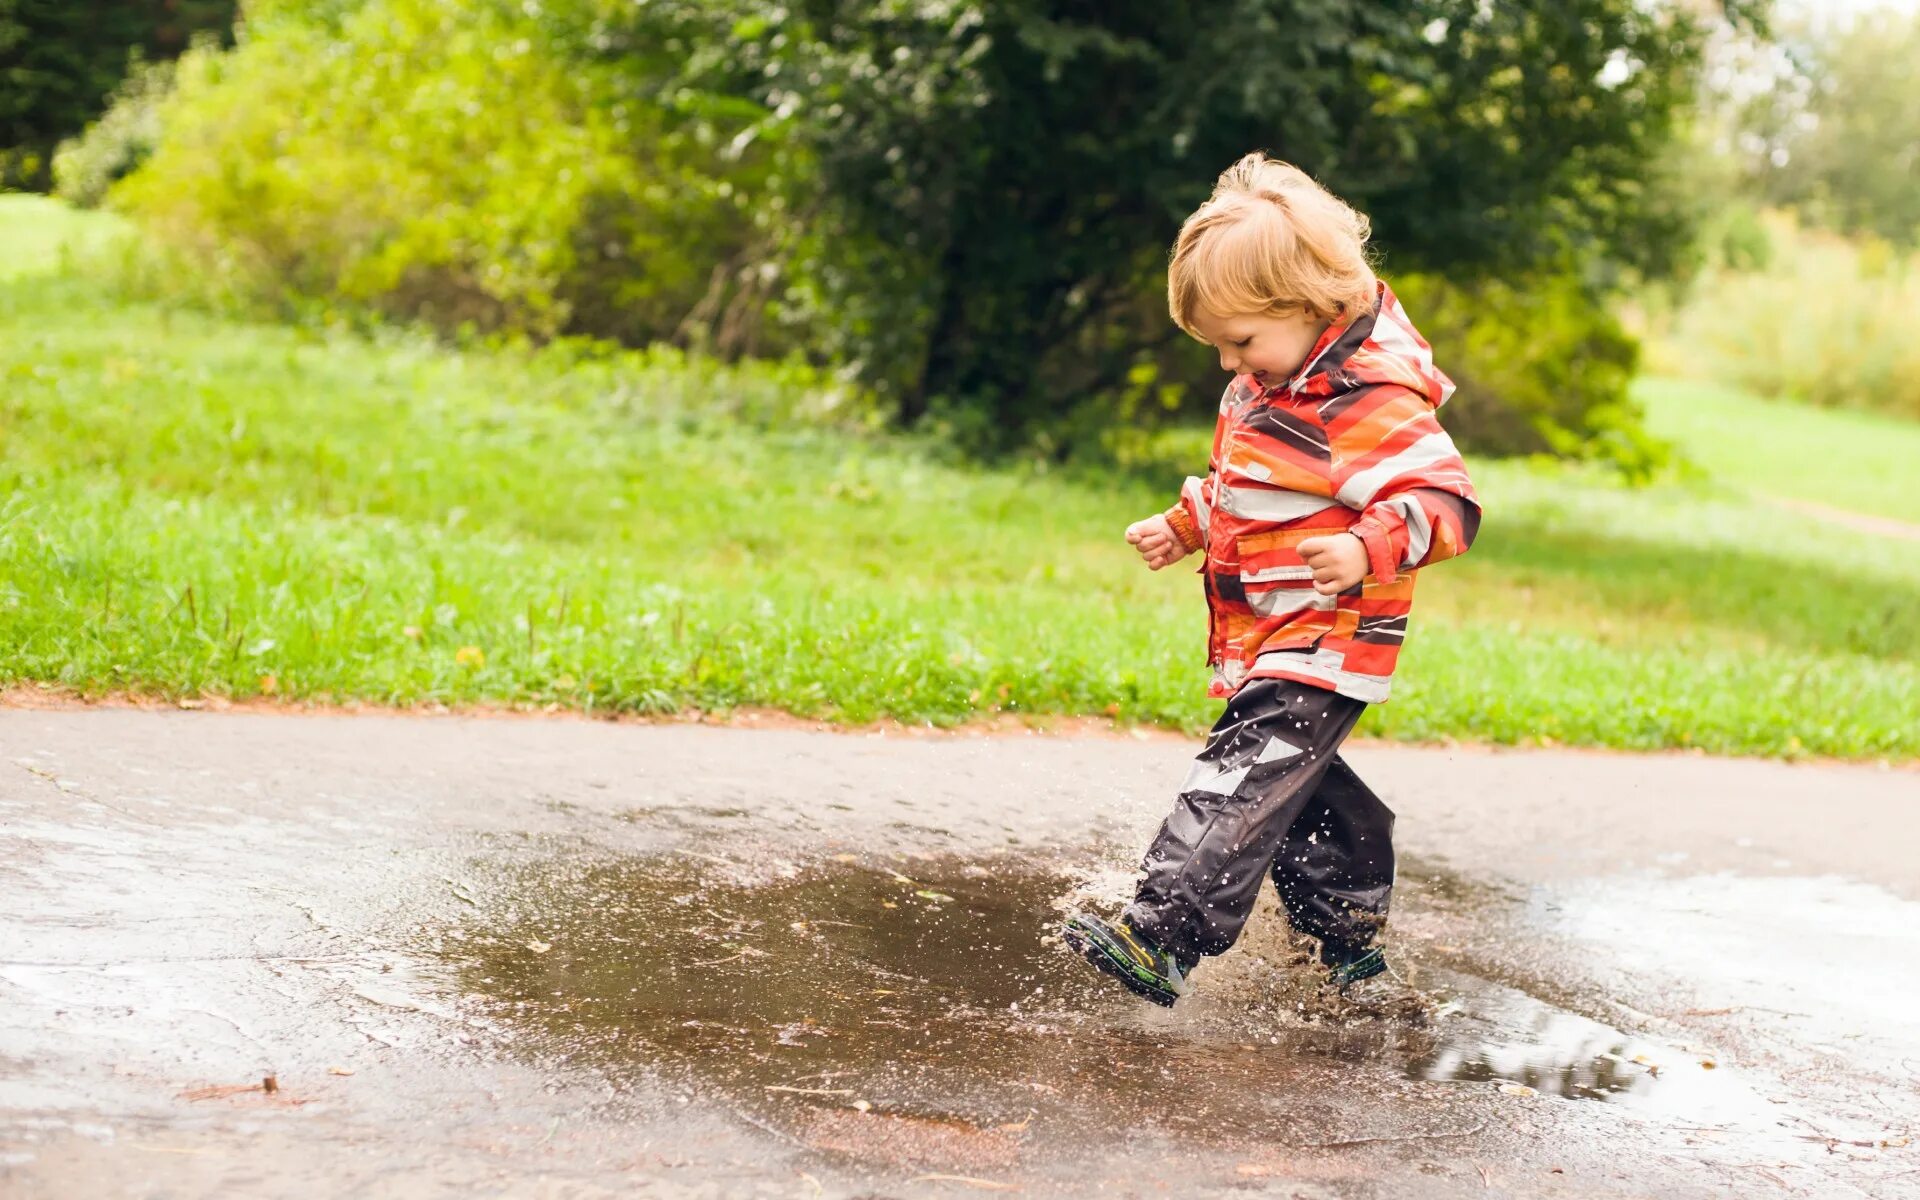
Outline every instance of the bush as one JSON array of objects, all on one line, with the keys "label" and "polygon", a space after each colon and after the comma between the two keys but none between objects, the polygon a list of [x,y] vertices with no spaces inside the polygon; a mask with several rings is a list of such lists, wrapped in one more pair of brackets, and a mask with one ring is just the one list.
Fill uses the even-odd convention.
[{"label": "bush", "polygon": [[159,105],[173,88],[174,62],[136,62],[112,96],[107,110],[80,135],[62,143],[52,162],[55,195],[79,207],[92,208],[102,203],[110,186],[143,163],[158,145],[160,132]]},{"label": "bush", "polygon": [[[1573,275],[1565,273],[1494,282],[1458,282],[1412,272],[1390,280],[1413,322],[1431,342],[1436,361],[1458,386],[1442,413],[1442,422],[1457,441],[1472,453],[1489,456],[1544,455],[1597,462],[1642,483],[1674,462],[1673,449],[1645,431],[1642,411],[1627,387],[1636,370],[1640,345],[1611,313],[1603,297]],[[1195,412],[1196,400],[1212,405],[1225,381],[1212,354],[1203,354],[1200,366],[1175,373],[1144,365],[1117,394],[1074,410],[1068,421],[1077,461],[1124,466],[1158,478],[1176,478],[1207,457],[1200,429],[1178,416]]]},{"label": "bush", "polygon": [[1569,272],[1524,278],[1458,283],[1426,275],[1399,276],[1392,282],[1412,318],[1433,345],[1436,360],[1459,387],[1444,414],[1445,425],[1464,446],[1494,455],[1544,454],[1603,460],[1640,479],[1652,474],[1669,460],[1667,448],[1642,430],[1642,413],[1627,391],[1640,357],[1638,344],[1587,285]]},{"label": "bush", "polygon": [[1889,243],[1869,236],[1852,239],[1798,226],[1791,216],[1774,212],[1765,218],[1767,254],[1760,269],[1741,269],[1748,261],[1728,256],[1697,279],[1682,304],[1658,332],[1652,356],[1660,370],[1732,381],[1764,396],[1920,419],[1920,345],[1912,337],[1913,316],[1920,306],[1920,256],[1898,253]]},{"label": "bush", "polygon": [[144,61],[166,61],[183,51],[191,38],[204,32],[220,37],[232,26],[236,0],[122,0],[116,3],[76,3],[66,0],[0,0],[0,188],[47,189],[55,145],[85,128],[132,67]]},{"label": "bush", "polygon": [[[1195,359],[1178,349],[1159,302],[1167,251],[1182,216],[1205,198],[1214,175],[1248,150],[1264,147],[1304,167],[1367,212],[1394,261],[1451,278],[1533,274],[1569,255],[1664,270],[1688,232],[1667,191],[1648,186],[1646,165],[1671,138],[1675,114],[1691,101],[1700,53],[1717,14],[1636,0],[1359,6],[1323,0],[1123,0],[1088,6],[1041,0],[827,0],[796,6],[776,0],[661,0],[624,7],[613,25],[645,29],[644,43],[688,46],[688,88],[762,104],[783,144],[806,152],[809,171],[782,173],[789,208],[810,218],[785,245],[795,307],[812,317],[818,345],[896,405],[904,423],[931,420],[966,441],[1004,447],[1060,440],[1060,412],[1089,397],[1112,401],[1147,371],[1182,382]],[[1604,359],[1609,336],[1590,324],[1576,347]],[[653,79],[658,56],[637,55],[636,80]],[[1604,386],[1563,392],[1554,402],[1619,392]],[[1268,64],[1252,75],[1221,71],[1223,61]],[[1603,418],[1560,421],[1566,431]]]},{"label": "bush", "polygon": [[[1211,409],[1207,361],[1165,320],[1165,248],[1218,169],[1259,145],[1312,168],[1369,212],[1397,264],[1455,277],[1538,273],[1542,260],[1656,259],[1679,227],[1652,213],[1639,164],[1664,142],[1692,81],[1707,27],[1690,15],[1619,0],[1484,6],[1453,0],[1419,22],[1400,10],[1315,0],[1214,0],[1182,6],[1179,21],[1150,0],[1086,7],[1031,0],[828,0],[795,7],[770,0],[466,0],[255,0],[235,53],[191,55],[161,113],[163,145],[115,194],[181,245],[246,264],[243,278],[456,328],[681,342],[735,354],[805,349],[853,372],[908,424],[948,431],[957,446],[1063,455],[1081,419]],[[1619,391],[1581,378],[1546,402],[1514,402],[1527,447],[1551,450],[1617,417],[1565,407]],[[1481,374],[1502,392],[1543,384],[1522,346],[1474,326],[1504,357]],[[1567,313],[1572,348],[1602,367],[1616,351],[1602,326]],[[1255,87],[1220,74],[1219,63],[1236,55],[1286,64]],[[1614,62],[1637,63],[1625,80],[1601,81]],[[1558,64],[1551,74],[1509,69],[1534,59]]]},{"label": "bush", "polygon": [[740,256],[751,226],[740,221],[733,189],[692,167],[712,150],[682,143],[661,108],[618,96],[605,75],[565,56],[552,37],[570,27],[550,10],[495,0],[452,7],[432,0],[369,0],[347,6],[261,5],[230,54],[198,49],[181,60],[174,92],[158,107],[165,138],[149,161],[114,190],[113,200],[207,264],[233,260],[250,284],[363,304],[447,329],[509,330],[544,337],[583,332],[637,342],[673,337],[707,294],[726,289],[725,264]]}]

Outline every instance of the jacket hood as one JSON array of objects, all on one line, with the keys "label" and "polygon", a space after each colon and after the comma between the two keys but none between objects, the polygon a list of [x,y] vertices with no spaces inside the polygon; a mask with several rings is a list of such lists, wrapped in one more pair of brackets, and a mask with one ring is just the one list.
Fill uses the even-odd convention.
[{"label": "jacket hood", "polygon": [[1349,323],[1329,327],[1309,355],[1305,369],[1288,385],[1296,396],[1321,402],[1365,387],[1396,385],[1421,396],[1436,410],[1455,392],[1453,381],[1434,364],[1431,347],[1413,325],[1389,287],[1380,280],[1374,311]]}]

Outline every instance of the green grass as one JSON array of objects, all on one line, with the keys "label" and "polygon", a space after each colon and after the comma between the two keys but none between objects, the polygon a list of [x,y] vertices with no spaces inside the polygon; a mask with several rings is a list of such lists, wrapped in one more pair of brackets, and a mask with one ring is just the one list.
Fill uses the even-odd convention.
[{"label": "green grass", "polygon": [[1689,459],[1706,470],[1715,480],[1748,493],[1786,497],[1920,525],[1920,423],[1868,412],[1819,408],[1759,398],[1738,388],[1684,380],[1646,379],[1635,386],[1653,432],[1678,444]]},{"label": "green grass", "polygon": [[[1118,537],[1126,522],[1167,503],[1176,480],[978,469],[939,461],[914,445],[780,417],[798,406],[791,374],[697,364],[584,362],[515,352],[451,352],[397,332],[368,338],[230,319],[121,297],[47,253],[0,290],[0,683],[42,681],[78,690],[447,703],[491,702],[629,711],[764,705],[851,722],[883,717],[947,724],[990,712],[1097,714],[1197,728],[1218,712],[1203,694],[1204,609],[1190,571],[1145,572]],[[1888,555],[1872,537],[1760,506],[1726,486],[1622,490],[1595,474],[1477,463],[1490,514],[1474,553],[1428,574],[1393,702],[1370,714],[1362,730],[1386,736],[1910,758],[1920,756],[1920,555]],[[0,262],[17,262],[20,231],[98,230],[101,219],[16,199],[0,201]],[[753,419],[713,420],[715,407]]]}]

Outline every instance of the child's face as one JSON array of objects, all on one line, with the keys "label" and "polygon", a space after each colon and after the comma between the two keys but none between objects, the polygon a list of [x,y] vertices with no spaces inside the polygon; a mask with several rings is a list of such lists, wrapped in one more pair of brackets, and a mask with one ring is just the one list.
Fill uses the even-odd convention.
[{"label": "child's face", "polygon": [[1283,383],[1301,368],[1313,346],[1331,322],[1308,312],[1282,316],[1264,313],[1221,316],[1202,310],[1193,317],[1195,326],[1218,351],[1222,368],[1236,375],[1250,372],[1263,388]]}]

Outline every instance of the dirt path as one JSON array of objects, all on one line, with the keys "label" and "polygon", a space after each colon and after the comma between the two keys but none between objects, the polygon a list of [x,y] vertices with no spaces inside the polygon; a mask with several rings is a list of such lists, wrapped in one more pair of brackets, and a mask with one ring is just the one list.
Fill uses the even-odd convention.
[{"label": "dirt path", "polygon": [[1273,912],[1170,1013],[1112,994],[1042,939],[1060,905],[1076,895],[1119,895],[1190,749],[1172,740],[1018,736],[947,739],[536,721],[0,709],[0,1193],[11,1196],[959,1196],[1018,1190],[1030,1195],[1890,1196],[1919,1191],[1920,967],[1920,775],[1911,771],[1574,753],[1359,748],[1352,758],[1399,813],[1404,856],[1391,943],[1401,970],[1438,1008],[1430,1023],[1328,1017],[1295,973]]},{"label": "dirt path", "polygon": [[1873,535],[1920,542],[1920,525],[1893,518],[1860,513],[1806,500],[1759,494],[1762,499],[1779,507],[1814,517]]}]

